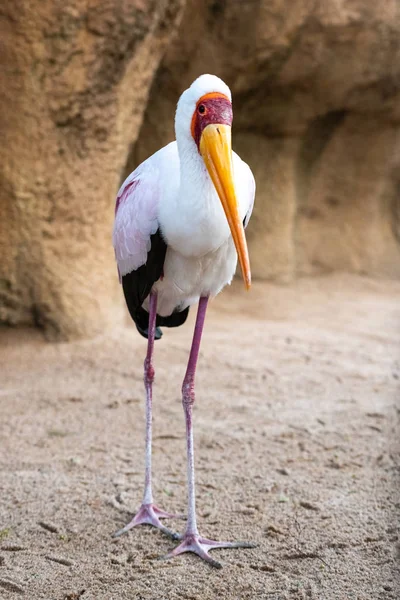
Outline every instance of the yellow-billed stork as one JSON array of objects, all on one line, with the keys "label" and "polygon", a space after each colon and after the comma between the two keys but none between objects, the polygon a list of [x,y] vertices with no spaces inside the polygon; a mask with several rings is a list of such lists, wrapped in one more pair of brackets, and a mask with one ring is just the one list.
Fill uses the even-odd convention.
[{"label": "yellow-billed stork", "polygon": [[[235,272],[238,257],[246,289],[251,285],[250,265],[244,230],[250,218],[254,202],[255,182],[250,167],[231,149],[232,102],[230,89],[221,79],[212,75],[202,75],[182,94],[178,102],[175,120],[176,140],[164,147],[142,163],[123,183],[117,195],[113,243],[120,277],[128,309],[139,332],[149,340],[144,365],[144,378],[146,394],[146,440],[145,485],[142,505],[130,523],[114,535],[118,536],[137,525],[147,523],[180,541],[179,545],[168,554],[167,558],[189,551],[195,553],[215,567],[222,566],[208,555],[209,549],[231,547],[251,547],[247,542],[218,542],[200,537],[196,523],[192,408],[195,398],[194,387],[196,366],[208,299],[217,295],[225,285],[230,283]],[[193,339],[185,377],[182,386],[182,400],[186,423],[188,499],[187,528],[181,537],[161,524],[160,519],[176,516],[165,512],[154,505],[151,482],[152,404],[152,386],[154,379],[153,354],[154,341],[162,336],[160,327],[175,327],[184,323],[191,305],[197,303],[198,309]]]}]

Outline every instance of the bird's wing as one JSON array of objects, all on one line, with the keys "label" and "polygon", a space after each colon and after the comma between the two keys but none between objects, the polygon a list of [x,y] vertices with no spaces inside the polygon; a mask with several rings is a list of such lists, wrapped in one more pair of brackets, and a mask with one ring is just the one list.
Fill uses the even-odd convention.
[{"label": "bird's wing", "polygon": [[[117,195],[113,236],[113,243],[120,277],[128,310],[140,333],[147,338],[148,332],[148,313],[142,306],[156,281],[162,277],[167,247],[160,228],[158,217],[161,194],[169,192],[173,194],[179,184],[179,159],[175,141],[153,155],[138,167],[123,183]],[[156,326],[176,327],[185,321],[188,313],[187,309],[179,313],[174,313],[170,316],[164,317],[157,315]],[[157,327],[155,339],[161,338],[161,332]]]},{"label": "bird's wing", "polygon": [[156,164],[149,159],[137,168],[123,183],[117,195],[115,211],[115,220],[113,234],[113,244],[120,277],[122,277],[146,263],[148,254],[151,248],[151,236],[157,232],[159,226],[157,217],[160,192],[160,174]]},{"label": "bird's wing", "polygon": [[239,203],[239,207],[244,226],[246,228],[250,219],[254,205],[256,185],[253,174],[249,166],[233,151],[233,161],[235,177],[235,185]]}]

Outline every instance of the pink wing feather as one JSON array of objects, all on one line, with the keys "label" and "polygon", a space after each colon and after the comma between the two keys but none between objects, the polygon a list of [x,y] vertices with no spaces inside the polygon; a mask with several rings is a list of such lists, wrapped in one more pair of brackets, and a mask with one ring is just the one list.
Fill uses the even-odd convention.
[{"label": "pink wing feather", "polygon": [[159,226],[157,217],[158,213],[159,185],[159,170],[151,164],[151,160],[147,160],[138,167],[123,183],[117,195],[115,211],[115,220],[113,234],[113,244],[120,277],[125,275],[145,264],[147,260],[147,255],[151,247],[150,236],[156,232]]}]

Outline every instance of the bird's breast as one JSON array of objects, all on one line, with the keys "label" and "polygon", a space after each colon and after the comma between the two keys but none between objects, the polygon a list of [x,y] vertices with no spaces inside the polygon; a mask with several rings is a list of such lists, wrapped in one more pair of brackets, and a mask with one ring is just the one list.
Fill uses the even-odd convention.
[{"label": "bird's breast", "polygon": [[197,258],[202,257],[215,251],[229,239],[231,235],[228,223],[222,206],[213,186],[201,186],[201,189],[182,189],[175,199],[169,201],[169,210],[162,211],[160,215],[160,223],[162,232],[167,245],[183,256]]},{"label": "bird's breast", "polygon": [[228,238],[218,249],[208,253],[199,258],[186,256],[176,251],[172,247],[168,247],[165,261],[163,278],[156,283],[155,288],[158,293],[158,314],[167,316],[177,309],[183,310],[184,308],[197,302],[201,296],[216,296],[226,284],[230,283],[236,269],[237,257],[232,238]]}]

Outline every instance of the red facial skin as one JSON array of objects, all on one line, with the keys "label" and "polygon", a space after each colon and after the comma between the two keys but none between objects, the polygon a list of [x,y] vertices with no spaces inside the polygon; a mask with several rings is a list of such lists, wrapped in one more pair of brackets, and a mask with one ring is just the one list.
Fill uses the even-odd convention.
[{"label": "red facial skin", "polygon": [[191,128],[192,136],[199,150],[200,141],[201,135],[206,126],[210,124],[225,124],[231,126],[233,117],[232,109],[232,105],[229,99],[224,95],[218,92],[214,92],[201,97],[197,104],[192,119]]}]

